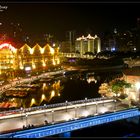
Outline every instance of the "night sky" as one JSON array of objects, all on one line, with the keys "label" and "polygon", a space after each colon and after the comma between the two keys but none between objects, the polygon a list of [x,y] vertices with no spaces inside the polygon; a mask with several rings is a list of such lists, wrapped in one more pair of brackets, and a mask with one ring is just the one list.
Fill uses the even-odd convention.
[{"label": "night sky", "polygon": [[118,3],[120,4],[114,3],[35,3],[31,2],[33,3],[1,3],[0,5],[7,5],[8,9],[2,12],[0,12],[0,22],[12,22],[16,23],[16,22],[21,24],[24,31],[32,35],[39,35],[47,33],[53,34],[59,40],[63,40],[65,39],[66,31],[70,30],[74,30],[76,31],[78,35],[87,35],[85,34],[89,31],[93,31],[91,33],[92,35],[97,34],[101,35],[103,32],[110,31],[116,28],[119,30],[123,30],[135,27],[136,25],[136,20],[140,15],[139,9],[140,5],[140,3],[134,4],[136,3]]}]

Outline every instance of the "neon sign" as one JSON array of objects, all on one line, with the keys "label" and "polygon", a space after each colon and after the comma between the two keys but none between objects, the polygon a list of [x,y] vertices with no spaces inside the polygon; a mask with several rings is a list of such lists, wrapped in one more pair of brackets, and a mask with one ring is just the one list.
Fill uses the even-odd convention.
[{"label": "neon sign", "polygon": [[9,48],[12,52],[16,52],[17,49],[12,46],[12,45],[8,43],[4,43],[0,45],[0,49],[4,48],[5,47]]}]

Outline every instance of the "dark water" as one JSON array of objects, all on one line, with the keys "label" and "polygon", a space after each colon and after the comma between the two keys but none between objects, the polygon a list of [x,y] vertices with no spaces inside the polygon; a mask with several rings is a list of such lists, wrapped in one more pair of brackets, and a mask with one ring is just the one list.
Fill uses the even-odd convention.
[{"label": "dark water", "polygon": [[[74,72],[68,72],[64,74],[66,75],[60,76],[59,75],[54,77],[51,82],[41,82],[38,80],[33,83],[35,83],[40,84],[40,88],[37,90],[30,92],[27,97],[21,98],[10,97],[6,97],[6,99],[17,103],[18,104],[18,108],[22,107],[26,108],[34,106],[40,106],[46,104],[51,104],[63,102],[67,101],[82,100],[86,98],[95,98],[100,97],[100,94],[98,92],[99,86],[104,82],[108,82],[113,79],[117,77],[121,77],[123,73],[119,72],[94,72],[93,74],[93,71],[84,71],[82,72],[76,71]],[[90,81],[90,84],[87,80],[92,77],[96,80],[96,84],[94,81]],[[87,75],[87,74],[91,74],[92,75]]]},{"label": "dark water", "polygon": [[[20,105],[25,107],[36,106],[40,105],[57,103],[61,102],[70,101],[79,100],[87,98],[96,98],[101,96],[98,92],[99,86],[104,82],[108,82],[113,79],[117,77],[121,77],[122,76],[122,72],[94,72],[94,78],[95,78],[97,82],[95,83],[94,81],[89,83],[88,84],[87,80],[90,76],[87,75],[87,73],[93,73],[93,71],[85,71],[81,72],[77,71],[78,72],[70,73],[66,73],[63,77],[56,79],[58,80],[54,79],[51,83],[46,82],[42,83],[40,83],[41,85],[40,89],[34,92],[27,97],[22,99],[15,98],[11,98],[18,102]],[[78,130],[71,133],[71,137],[122,137],[128,134],[134,133],[135,134],[139,134],[138,127],[137,125],[132,124],[128,123],[125,121],[117,121],[119,122],[115,122],[102,125],[96,126],[90,128]],[[40,81],[36,81],[37,84]],[[59,137],[57,136],[51,136],[54,137]],[[33,101],[34,98],[34,103]]]},{"label": "dark water", "polygon": [[[85,80],[76,79],[69,77],[69,78],[65,84],[64,82],[64,88],[61,95],[61,98],[57,100],[57,97],[54,97],[54,101],[53,99],[52,102],[58,101],[63,102],[66,100],[70,101],[73,100],[77,100],[84,99],[85,97],[89,98],[93,98],[100,97],[100,94],[98,94],[98,89],[102,82],[108,82],[113,79],[117,77],[121,77],[123,73],[119,72],[111,72],[97,73],[97,71],[94,75],[95,79],[97,79],[97,83],[92,82],[89,84],[86,80],[86,76],[87,72],[83,72],[81,77],[83,78],[80,78]],[[129,123],[125,120],[120,120],[122,121],[118,121],[101,125],[88,128],[75,131],[71,132],[71,137],[80,138],[95,138],[95,137],[99,138],[110,137],[108,138],[115,137],[115,138],[122,137],[129,137],[128,135],[132,135],[131,137],[136,137],[140,136],[139,127],[140,126],[132,123]],[[59,135],[55,135],[57,136],[52,136],[55,137],[62,137]]]}]

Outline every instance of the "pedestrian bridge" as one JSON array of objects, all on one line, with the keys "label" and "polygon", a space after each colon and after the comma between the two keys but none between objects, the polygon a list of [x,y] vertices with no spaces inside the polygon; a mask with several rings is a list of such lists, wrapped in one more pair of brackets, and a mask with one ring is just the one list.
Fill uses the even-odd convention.
[{"label": "pedestrian bridge", "polygon": [[97,116],[90,116],[86,118],[76,120],[68,121],[70,122],[65,122],[57,124],[55,124],[48,126],[43,126],[43,127],[26,130],[16,132],[0,135],[0,138],[40,138],[48,136],[50,136],[63,133],[67,134],[69,134],[65,132],[68,132],[76,130],[93,126],[98,125],[115,121],[123,119],[126,119],[132,117],[139,116],[140,114],[140,112],[138,108],[131,108],[133,109],[128,109],[121,111],[105,114]]},{"label": "pedestrian bridge", "polygon": [[[101,101],[96,99],[97,104],[98,102],[98,107],[95,103],[95,98],[93,103],[90,98],[88,102],[86,102],[86,107],[84,102],[84,104],[81,103],[84,101],[77,101],[72,104],[71,102],[70,105],[65,107],[62,109],[62,107],[59,107],[61,110],[60,114],[64,113],[63,112],[68,113],[73,112],[73,115],[71,119],[63,121],[62,120],[57,121],[57,120],[59,116],[58,108],[55,107],[56,110],[55,111],[50,114],[53,118],[49,121],[51,122],[45,125],[42,125],[28,129],[21,129],[17,131],[12,131],[4,134],[4,133],[0,135],[0,138],[40,138],[55,135],[59,134],[62,136],[70,136],[70,132],[76,130],[102,124],[111,122],[119,120],[131,118],[139,116],[140,114],[139,108],[135,107],[127,108],[120,109],[120,108],[117,104],[110,100],[105,100]],[[103,113],[100,113],[99,111],[103,106],[107,106],[109,104],[113,106],[113,110],[109,110]],[[89,113],[89,115],[84,116],[80,116],[80,111],[84,112],[83,108],[88,111],[94,108],[95,109],[95,113]],[[19,120],[22,121],[21,118],[21,114],[15,114],[18,116],[11,118],[12,121],[19,117]],[[76,108],[72,106],[77,106],[75,105],[79,105],[79,112],[77,112]],[[5,121],[8,121],[10,119],[5,116],[6,117],[1,120],[5,119]],[[29,114],[33,117],[32,120],[35,116],[33,114]],[[54,118],[53,114],[52,113],[55,113],[56,118]],[[43,109],[42,115],[44,114],[44,110]],[[77,102],[82,102],[79,104],[77,104]],[[33,113],[33,111],[30,111],[30,113]],[[42,116],[38,116],[39,118]],[[49,118],[49,113],[48,116]],[[26,120],[27,122],[27,117]]]}]

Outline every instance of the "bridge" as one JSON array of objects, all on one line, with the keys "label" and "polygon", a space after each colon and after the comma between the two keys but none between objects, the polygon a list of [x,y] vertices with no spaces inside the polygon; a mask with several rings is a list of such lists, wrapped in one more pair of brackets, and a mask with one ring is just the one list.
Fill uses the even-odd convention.
[{"label": "bridge", "polygon": [[0,138],[40,138],[59,134],[62,136],[70,136],[70,132],[76,130],[102,124],[107,123],[114,121],[136,117],[140,115],[140,113],[139,108],[138,108],[134,106],[130,107],[123,104],[120,101],[109,98],[98,98],[81,100],[69,102],[67,101],[63,103],[54,104],[50,105],[46,105],[42,106],[23,109],[23,108],[11,111],[0,112],[0,132],[1,130]]},{"label": "bridge", "polygon": [[92,59],[96,57],[91,55],[86,54],[88,55],[82,55],[78,53],[61,53],[63,52],[59,53],[60,58],[61,57],[74,58],[81,58]]}]

